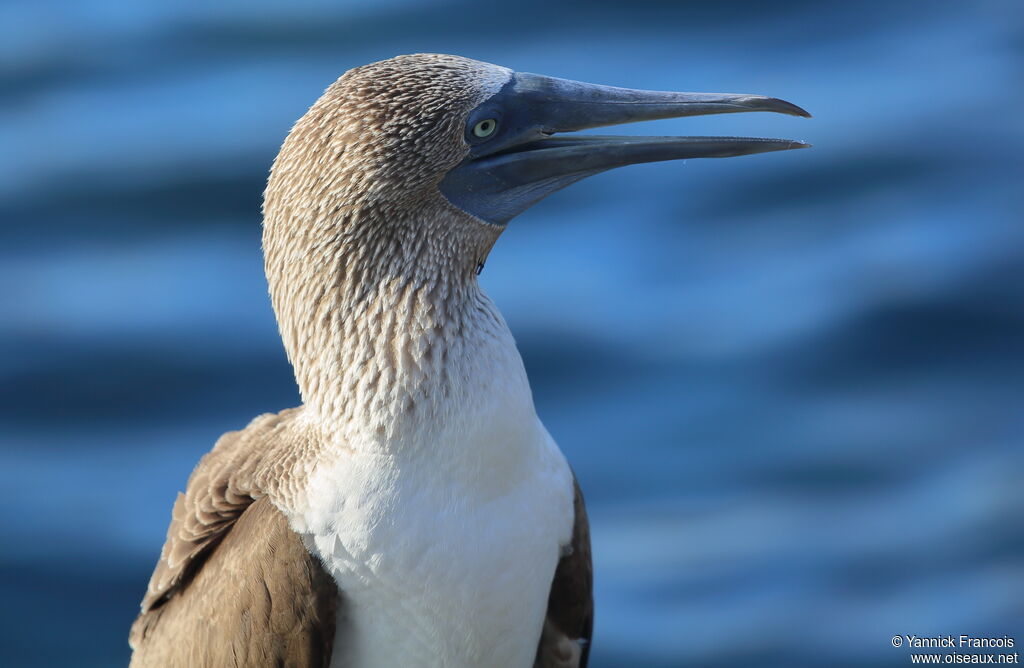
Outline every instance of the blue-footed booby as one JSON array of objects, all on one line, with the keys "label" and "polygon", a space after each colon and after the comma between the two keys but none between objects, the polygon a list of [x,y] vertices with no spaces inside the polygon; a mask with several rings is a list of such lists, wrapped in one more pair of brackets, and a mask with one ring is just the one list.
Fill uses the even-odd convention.
[{"label": "blue-footed booby", "polygon": [[403,56],[353,69],[339,78],[292,128],[274,162],[265,193],[263,248],[272,303],[303,405],[257,418],[241,431],[226,433],[200,461],[175,504],[165,544],[130,636],[134,667],[320,666],[341,667],[579,667],[587,664],[593,617],[591,557],[586,511],[573,471],[537,416],[521,358],[504,319],[479,286],[477,272],[509,220],[557,189],[608,169],[641,162],[736,155],[799,148],[805,144],[775,139],[561,135],[600,126],[689,115],[753,111],[808,115],[790,102],[755,95],[654,92],[599,86],[525,73],[460,57],[424,54]]}]

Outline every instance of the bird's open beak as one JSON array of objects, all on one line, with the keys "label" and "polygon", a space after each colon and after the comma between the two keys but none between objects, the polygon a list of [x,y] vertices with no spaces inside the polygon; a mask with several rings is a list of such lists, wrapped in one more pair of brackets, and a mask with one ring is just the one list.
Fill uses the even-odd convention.
[{"label": "bird's open beak", "polygon": [[[518,72],[503,89],[471,114],[467,141],[472,145],[468,157],[445,176],[439,189],[456,206],[490,223],[503,224],[551,193],[584,178],[617,167],[639,163],[694,158],[725,157],[809,147],[804,143],[792,140],[731,137],[633,137],[579,135],[560,137],[553,134],[624,123],[697,115],[757,111],[766,111],[809,117],[803,109],[783,100],[755,95],[643,91],[590,84]],[[474,121],[494,118],[498,125],[493,135],[482,140],[472,135]]]}]

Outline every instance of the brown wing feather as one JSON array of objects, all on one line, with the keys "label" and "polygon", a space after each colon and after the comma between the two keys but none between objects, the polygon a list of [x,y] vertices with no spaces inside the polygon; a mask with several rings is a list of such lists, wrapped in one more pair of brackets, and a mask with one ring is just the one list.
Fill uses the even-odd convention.
[{"label": "brown wing feather", "polygon": [[282,429],[294,412],[259,417],[245,430],[224,435],[194,470],[185,494],[178,496],[163,550],[130,635],[133,667],[161,667],[328,666],[332,652],[339,599],[336,584],[289,526],[286,518],[264,494],[266,478],[280,472],[279,464],[288,460],[274,457],[273,444],[281,440]]},{"label": "brown wing feather", "polygon": [[575,519],[570,553],[562,558],[557,567],[550,592],[547,615],[538,650],[535,668],[585,668],[588,662],[594,615],[592,584],[593,580],[589,525],[583,496],[578,483],[574,478],[575,499],[574,504]]},{"label": "brown wing feather", "polygon": [[335,584],[316,559],[310,555],[281,512],[264,497],[249,505],[185,586],[137,619],[131,633],[133,647],[132,667],[199,668],[286,666],[329,667],[334,637],[338,596]]}]

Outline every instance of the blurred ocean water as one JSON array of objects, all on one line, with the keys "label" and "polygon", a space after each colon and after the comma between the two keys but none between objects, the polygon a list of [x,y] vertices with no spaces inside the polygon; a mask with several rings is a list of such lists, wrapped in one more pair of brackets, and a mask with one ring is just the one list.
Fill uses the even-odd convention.
[{"label": "blurred ocean water", "polygon": [[290,124],[345,69],[402,52],[453,52],[527,71],[630,87],[761,93],[790,99],[816,114],[811,121],[761,114],[672,120],[624,128],[638,134],[727,134],[790,137],[815,143],[810,151],[632,167],[590,179],[553,197],[510,224],[480,279],[517,335],[541,415],[574,466],[587,494],[593,524],[598,609],[593,662],[595,666],[903,666],[910,652],[890,646],[893,634],[1024,636],[1024,116],[1024,7],[1018,2],[578,2],[496,5],[451,1],[148,2],[8,0],[0,12],[0,309],[0,487],[5,493],[0,560],[0,643],[4,665],[122,666],[129,655],[125,637],[162,542],[174,495],[220,433],[299,402],[266,296],[259,245],[260,197],[269,165]]}]

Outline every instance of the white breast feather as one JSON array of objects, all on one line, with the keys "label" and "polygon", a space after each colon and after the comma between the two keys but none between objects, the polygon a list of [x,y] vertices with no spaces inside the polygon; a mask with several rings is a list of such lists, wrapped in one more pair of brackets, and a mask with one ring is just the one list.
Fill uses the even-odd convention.
[{"label": "white breast feather", "polygon": [[449,361],[463,385],[452,393],[445,422],[411,423],[384,448],[369,435],[364,443],[354,443],[352,434],[334,458],[323,459],[311,476],[307,487],[309,506],[292,513],[292,524],[332,573],[343,595],[332,667],[444,666],[450,668],[485,666],[531,667],[536,652],[551,584],[561,547],[570,541],[573,522],[573,482],[566,461],[536,415],[521,359],[502,321],[502,332],[488,334]]}]

